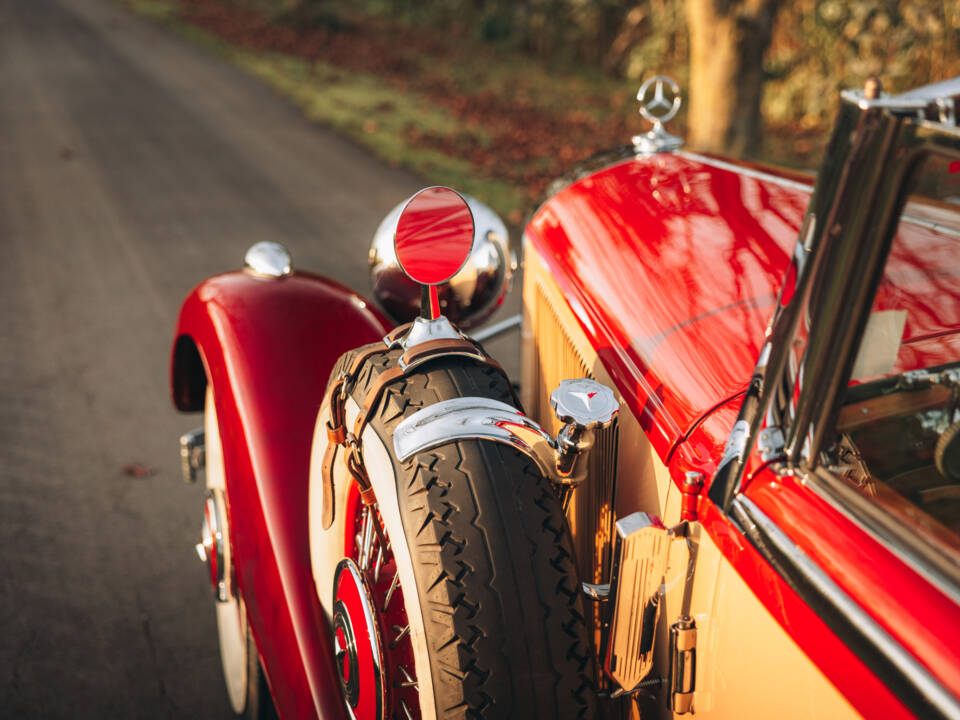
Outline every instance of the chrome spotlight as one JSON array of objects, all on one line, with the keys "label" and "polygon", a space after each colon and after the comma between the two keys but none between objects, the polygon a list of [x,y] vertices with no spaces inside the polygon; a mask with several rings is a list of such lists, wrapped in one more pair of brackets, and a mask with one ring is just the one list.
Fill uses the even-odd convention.
[{"label": "chrome spotlight", "polygon": [[[463,328],[475,327],[488,318],[502,302],[509,288],[517,263],[516,254],[510,249],[506,225],[492,209],[472,197],[464,195],[473,215],[475,227],[474,243],[470,256],[461,270],[446,283],[438,287],[441,312],[450,320]],[[421,287],[406,276],[398,264],[394,249],[394,235],[399,215],[405,203],[401,202],[388,213],[375,233],[369,254],[370,271],[373,295],[382,308],[399,323],[407,322],[418,316],[421,304]]]}]

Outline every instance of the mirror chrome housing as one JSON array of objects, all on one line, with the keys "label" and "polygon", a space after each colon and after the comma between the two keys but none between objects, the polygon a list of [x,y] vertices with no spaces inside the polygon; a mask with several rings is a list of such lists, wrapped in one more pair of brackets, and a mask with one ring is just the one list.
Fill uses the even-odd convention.
[{"label": "mirror chrome housing", "polygon": [[[441,312],[455,324],[464,328],[475,327],[487,319],[501,304],[510,286],[513,274],[517,266],[516,254],[510,249],[506,225],[491,208],[472,197],[463,195],[474,217],[475,232],[472,252],[463,267],[444,285],[438,287]],[[375,233],[369,253],[369,264],[373,296],[383,309],[398,323],[409,322],[419,315],[421,303],[421,287],[405,275],[398,262],[394,248],[394,236],[399,216],[405,205],[402,201],[387,214]]]}]

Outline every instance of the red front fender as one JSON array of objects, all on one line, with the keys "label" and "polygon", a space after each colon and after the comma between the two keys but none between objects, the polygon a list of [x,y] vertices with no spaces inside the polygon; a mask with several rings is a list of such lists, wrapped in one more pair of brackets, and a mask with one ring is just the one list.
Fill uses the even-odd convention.
[{"label": "red front fender", "polygon": [[262,278],[241,271],[218,276],[201,283],[185,300],[178,319],[171,365],[171,388],[175,407],[185,411],[202,411],[206,381],[212,381],[221,435],[229,501],[228,511],[237,581],[247,606],[250,623],[281,718],[340,717],[344,711],[332,661],[331,644],[314,591],[309,559],[307,502],[311,438],[316,415],[333,364],[344,351],[380,339],[391,326],[371,305],[342,285],[302,271],[283,278]]}]

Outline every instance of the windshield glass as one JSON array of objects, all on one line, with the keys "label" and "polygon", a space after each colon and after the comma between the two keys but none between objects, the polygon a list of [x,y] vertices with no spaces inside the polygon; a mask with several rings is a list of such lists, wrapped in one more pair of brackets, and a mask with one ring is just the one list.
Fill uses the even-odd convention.
[{"label": "windshield glass", "polygon": [[912,187],[891,248],[851,377],[853,382],[864,382],[883,376],[942,365],[960,358],[960,212],[960,162],[940,156],[928,156],[919,166],[913,177]]},{"label": "windshield glass", "polygon": [[939,547],[960,553],[960,162],[931,155],[919,164],[910,184],[911,191],[896,231],[853,369],[851,382],[837,420],[837,435],[829,453],[839,476],[912,531],[935,540]]}]

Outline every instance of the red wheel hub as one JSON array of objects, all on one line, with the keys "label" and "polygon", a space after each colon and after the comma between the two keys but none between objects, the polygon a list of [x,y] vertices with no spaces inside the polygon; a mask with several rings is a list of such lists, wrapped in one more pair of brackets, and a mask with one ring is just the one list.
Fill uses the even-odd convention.
[{"label": "red wheel hub", "polygon": [[348,494],[345,557],[338,565],[334,579],[333,634],[337,668],[345,700],[354,720],[420,719],[420,706],[409,624],[395,560],[376,505],[366,507],[360,501],[358,489],[354,485]]},{"label": "red wheel hub", "polygon": [[334,580],[334,642],[337,665],[345,698],[356,720],[382,720],[384,704],[383,670],[382,665],[383,652],[378,625],[374,620],[369,591],[360,570],[352,559],[346,558],[339,563]]}]

